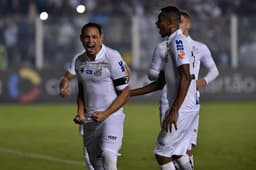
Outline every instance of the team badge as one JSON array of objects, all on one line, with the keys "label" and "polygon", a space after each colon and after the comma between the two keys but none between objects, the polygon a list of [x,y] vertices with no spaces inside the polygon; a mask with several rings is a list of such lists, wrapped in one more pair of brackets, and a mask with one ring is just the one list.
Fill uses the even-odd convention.
[{"label": "team badge", "polygon": [[102,68],[100,67],[99,69],[98,67],[94,73],[94,75],[98,77],[102,75]]}]

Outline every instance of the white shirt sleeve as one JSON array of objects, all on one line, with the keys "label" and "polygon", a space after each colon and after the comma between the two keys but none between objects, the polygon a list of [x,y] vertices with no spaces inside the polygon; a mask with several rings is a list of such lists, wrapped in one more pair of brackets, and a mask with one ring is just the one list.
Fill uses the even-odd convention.
[{"label": "white shirt sleeve", "polygon": [[67,71],[73,75],[76,75],[75,66],[76,59],[79,57],[77,56],[79,56],[86,51],[81,51],[83,52],[78,53],[73,57],[72,61],[69,65],[67,69]]},{"label": "white shirt sleeve", "polygon": [[148,75],[149,80],[156,80],[158,77],[161,70],[163,69],[164,61],[167,49],[167,41],[162,41],[164,42],[159,43],[157,47],[155,48],[153,53],[151,65],[149,70]]},{"label": "white shirt sleeve", "polygon": [[185,64],[189,64],[190,63],[191,47],[185,38],[181,36],[179,36],[179,37],[175,39],[171,45],[172,45],[172,48],[174,53],[176,65],[176,67],[178,67]]},{"label": "white shirt sleeve", "polygon": [[205,44],[203,47],[203,56],[201,61],[203,65],[207,68],[208,72],[207,73],[204,77],[205,80],[207,84],[211,82],[216,79],[216,78],[219,74],[219,72],[215,63],[212,57],[211,53],[209,49]]},{"label": "white shirt sleeve", "polygon": [[126,64],[122,58],[120,54],[121,53],[116,52],[116,56],[115,54],[112,58],[111,56],[111,71],[110,69],[112,80],[115,81],[119,79],[121,83],[117,86],[115,87],[119,90],[121,90],[128,86],[128,77],[127,72],[129,72],[125,69],[127,69]]}]

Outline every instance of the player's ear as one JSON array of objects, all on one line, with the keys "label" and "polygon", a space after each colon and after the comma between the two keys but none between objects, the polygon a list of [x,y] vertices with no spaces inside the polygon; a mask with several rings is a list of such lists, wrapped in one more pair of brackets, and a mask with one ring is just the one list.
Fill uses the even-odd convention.
[{"label": "player's ear", "polygon": [[103,42],[103,37],[104,39],[103,32],[100,37],[101,45]]}]

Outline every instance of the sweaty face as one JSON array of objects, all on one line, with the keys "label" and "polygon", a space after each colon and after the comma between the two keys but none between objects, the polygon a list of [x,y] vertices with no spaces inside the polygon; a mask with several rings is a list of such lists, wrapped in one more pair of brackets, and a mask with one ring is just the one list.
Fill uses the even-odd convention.
[{"label": "sweaty face", "polygon": [[157,27],[159,28],[159,32],[162,37],[168,36],[170,31],[168,30],[169,24],[167,17],[165,17],[163,13],[160,13],[158,17],[158,19],[156,23]]},{"label": "sweaty face", "polygon": [[88,27],[90,28],[86,28],[81,35],[80,38],[83,45],[86,50],[87,55],[92,58],[95,58],[97,53],[100,51],[102,43],[103,38],[99,31],[96,27]]}]

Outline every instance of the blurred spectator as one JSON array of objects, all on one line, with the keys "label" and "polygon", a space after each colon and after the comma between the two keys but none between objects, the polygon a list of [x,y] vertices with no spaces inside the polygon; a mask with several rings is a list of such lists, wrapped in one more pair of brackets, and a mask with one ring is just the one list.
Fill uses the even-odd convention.
[{"label": "blurred spectator", "polygon": [[[43,47],[45,62],[49,67],[54,64],[60,66],[64,63],[70,60],[70,56],[72,56],[81,48],[77,39],[80,32],[80,26],[90,20],[100,23],[108,34],[105,34],[105,41],[114,48],[118,48],[122,53],[131,53],[132,44],[132,18],[135,16],[139,18],[139,31],[141,51],[141,60],[145,68],[150,63],[144,62],[149,60],[145,60],[152,52],[152,48],[154,44],[161,40],[154,25],[156,19],[155,15],[161,7],[168,5],[175,5],[190,12],[193,18],[194,24],[191,34],[199,40],[207,44],[214,54],[217,64],[230,66],[230,15],[238,12],[240,18],[239,23],[239,41],[241,44],[239,56],[244,56],[246,50],[253,52],[254,45],[256,40],[254,39],[249,41],[247,37],[254,37],[253,34],[256,23],[253,21],[253,17],[247,17],[256,15],[256,3],[251,0],[193,0],[189,1],[185,0],[167,0],[163,1],[155,0],[133,0],[129,1],[123,0],[26,0],[0,0],[0,17],[3,18],[0,22],[0,44],[5,50],[8,57],[9,67],[17,63],[21,65],[34,65],[35,61],[35,18],[43,11],[49,12],[49,19],[42,23],[44,40]],[[79,3],[86,4],[86,14],[76,14],[76,8]],[[240,61],[246,64],[253,62],[247,62],[248,57],[242,57],[247,61]],[[240,16],[247,16],[242,19]]]}]

